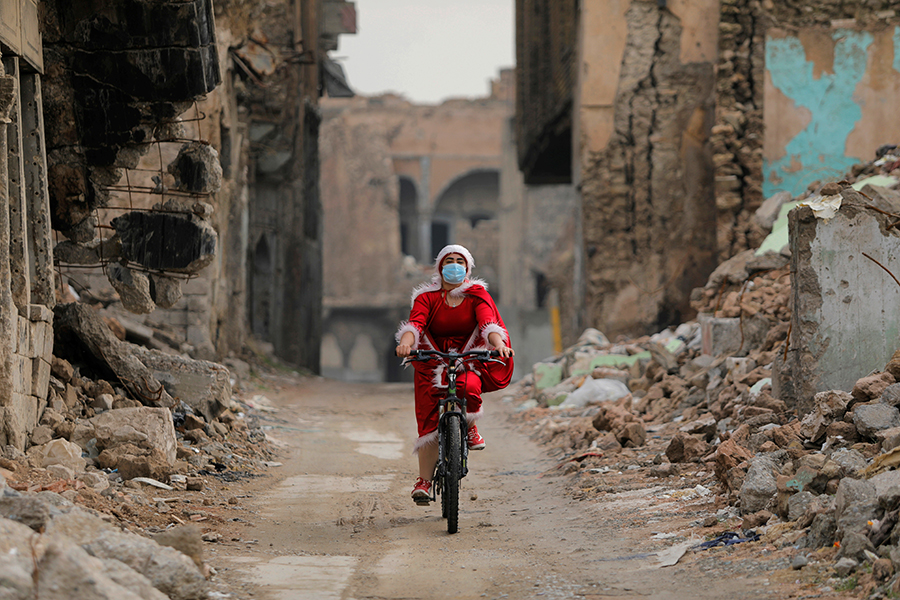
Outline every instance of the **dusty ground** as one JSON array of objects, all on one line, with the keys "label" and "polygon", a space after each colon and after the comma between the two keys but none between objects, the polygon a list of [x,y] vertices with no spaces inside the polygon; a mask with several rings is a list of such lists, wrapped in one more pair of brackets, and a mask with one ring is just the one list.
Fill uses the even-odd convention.
[{"label": "dusty ground", "polygon": [[472,455],[470,476],[463,481],[459,534],[448,535],[438,507],[418,508],[407,496],[416,473],[410,452],[413,429],[411,387],[403,384],[354,385],[317,379],[284,380],[263,391],[277,410],[262,415],[268,435],[281,443],[280,462],[272,476],[243,481],[214,493],[236,497],[229,516],[216,524],[220,542],[206,545],[221,596],[278,599],[587,598],[764,598],[841,597],[856,582],[830,579],[825,555],[800,571],[790,570],[790,560],[796,550],[786,543],[756,542],[698,552],[688,551],[675,566],[659,567],[666,553],[701,542],[740,523],[722,514],[713,528],[699,525],[717,512],[710,495],[702,495],[702,482],[712,478],[703,473],[660,479],[647,477],[640,462],[653,456],[646,450],[615,459],[636,464],[619,472],[592,459],[579,468],[554,458],[522,432],[528,429],[499,396],[487,399],[487,414],[480,429],[489,443],[486,450]]}]

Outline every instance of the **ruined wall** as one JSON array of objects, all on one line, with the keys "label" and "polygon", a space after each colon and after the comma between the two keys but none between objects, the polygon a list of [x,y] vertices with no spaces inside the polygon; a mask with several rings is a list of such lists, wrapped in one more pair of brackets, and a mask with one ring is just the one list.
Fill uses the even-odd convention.
[{"label": "ruined wall", "polygon": [[716,86],[716,122],[712,130],[711,140],[715,172],[718,260],[722,261],[745,249],[758,246],[764,234],[754,223],[751,218],[764,199],[762,185],[763,110],[765,31],[767,20],[760,0],[724,0],[721,5],[718,46],[719,51]]},{"label": "ruined wall", "polygon": [[715,17],[717,1],[701,2],[677,2],[665,7],[656,2],[618,2],[612,12],[601,2],[587,2],[582,5],[583,73],[576,102],[576,162],[582,193],[588,323],[610,334],[654,331],[682,320],[689,311],[689,291],[703,282],[714,265],[716,251],[713,165],[708,140],[714,117]]},{"label": "ruined wall", "polygon": [[519,165],[528,184],[559,184],[572,182],[572,139],[574,91],[579,74],[577,62],[578,4],[575,0],[516,0],[516,139]]},{"label": "ruined wall", "polygon": [[[34,428],[46,404],[53,347],[54,274],[52,270],[50,215],[47,187],[47,169],[42,111],[41,64],[39,60],[29,62],[5,47],[0,68],[0,446],[10,445],[24,451],[27,438]],[[6,21],[4,35],[8,35],[13,24]]]},{"label": "ruined wall", "polygon": [[[324,208],[324,289],[325,319],[322,352],[322,372],[346,380],[368,381],[401,378],[392,354],[397,323],[408,316],[410,292],[415,285],[430,277],[434,252],[433,227],[436,223],[448,237],[447,242],[468,245],[476,260],[475,276],[486,278],[496,294],[500,279],[499,229],[502,126],[510,116],[509,75],[493,87],[499,96],[475,100],[451,99],[437,106],[415,105],[391,95],[373,98],[323,99],[322,156],[321,186]],[[404,256],[401,250],[405,241],[410,256]]]},{"label": "ruined wall", "polygon": [[860,375],[883,370],[896,350],[896,341],[900,335],[900,321],[897,317],[896,299],[900,291],[889,273],[897,273],[900,268],[900,257],[897,252],[898,233],[890,226],[893,218],[860,208],[867,202],[849,187],[842,192],[844,204],[832,220],[818,219],[807,206],[792,210],[789,217],[792,279],[791,304],[791,325],[788,350],[777,355],[773,389],[777,395],[803,415],[814,407],[813,397],[816,393],[835,389],[851,392]]},{"label": "ruined wall", "polygon": [[847,19],[833,22],[828,27],[770,28],[767,32],[766,45],[765,116],[767,131],[764,148],[764,172],[763,191],[767,196],[783,190],[797,197],[812,180],[828,181],[841,178],[854,164],[874,158],[874,152],[879,146],[900,140],[900,129],[891,99],[900,89],[900,27],[898,18],[887,20]]},{"label": "ruined wall", "polygon": [[723,259],[759,244],[764,234],[750,218],[764,199],[782,190],[799,196],[811,182],[838,179],[854,164],[872,158],[875,149],[885,143],[894,143],[899,134],[889,99],[897,92],[897,47],[900,41],[894,4],[883,0],[862,4],[831,0],[824,2],[762,2],[758,0],[722,0],[717,83],[717,114],[712,139],[715,156],[719,259]]}]

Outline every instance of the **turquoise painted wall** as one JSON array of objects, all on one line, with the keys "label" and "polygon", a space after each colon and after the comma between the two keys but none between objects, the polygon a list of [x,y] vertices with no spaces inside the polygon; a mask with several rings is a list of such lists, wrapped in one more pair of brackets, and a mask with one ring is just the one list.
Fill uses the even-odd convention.
[{"label": "turquoise painted wall", "polygon": [[[796,196],[803,192],[808,184],[817,179],[834,179],[842,177],[854,163],[860,162],[858,158],[845,156],[846,142],[856,123],[862,116],[862,109],[853,98],[855,88],[864,75],[867,65],[867,52],[874,39],[868,32],[843,29],[837,29],[832,34],[835,44],[833,73],[822,73],[818,79],[813,77],[813,63],[806,58],[805,50],[798,38],[791,36],[766,39],[766,66],[774,86],[798,106],[808,109],[812,116],[810,124],[786,145],[786,156],[776,161],[764,161],[763,170],[764,174],[763,191],[766,198],[778,191],[787,191]],[[900,72],[900,26],[894,30],[894,69]],[[796,171],[797,164],[803,165]]]}]

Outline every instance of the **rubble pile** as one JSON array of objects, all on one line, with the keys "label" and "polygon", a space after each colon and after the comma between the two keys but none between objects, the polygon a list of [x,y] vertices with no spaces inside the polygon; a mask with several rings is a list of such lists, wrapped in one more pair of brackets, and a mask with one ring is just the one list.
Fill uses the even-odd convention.
[{"label": "rubble pile", "polygon": [[[209,597],[211,571],[202,560],[202,546],[221,537],[218,531],[231,522],[241,503],[229,484],[262,474],[273,465],[274,454],[260,425],[266,399],[245,394],[251,366],[236,358],[228,359],[230,366],[190,359],[169,348],[167,352],[144,348],[118,339],[93,307],[62,304],[46,399],[39,407],[39,421],[22,449],[10,445],[0,448],[0,557],[0,581],[15,591],[13,598],[50,598],[61,589],[66,597],[190,599]],[[140,381],[135,383],[122,373],[139,373]]]},{"label": "rubble pile", "polygon": [[532,429],[533,436],[562,458],[560,472],[574,476],[573,487],[578,498],[647,486],[638,474],[660,478],[688,493],[698,485],[715,491],[714,515],[693,523],[715,528],[723,522],[746,533],[756,529],[767,548],[786,548],[795,570],[811,563],[828,563],[834,578],[853,577],[863,593],[900,594],[900,470],[900,370],[900,349],[881,371],[861,374],[852,391],[830,390],[816,394],[813,411],[800,415],[772,393],[772,367],[786,347],[791,315],[790,255],[786,227],[788,211],[800,201],[827,215],[836,198],[900,218],[899,157],[891,146],[879,148],[877,161],[855,167],[841,183],[814,183],[800,200],[783,194],[768,200],[754,218],[770,234],[760,249],[744,251],[718,266],[705,286],[694,290],[691,301],[699,319],[650,336],[611,342],[599,331],[587,329],[577,343],[557,356],[535,365],[532,373],[510,389],[507,398],[517,404],[518,418]]}]

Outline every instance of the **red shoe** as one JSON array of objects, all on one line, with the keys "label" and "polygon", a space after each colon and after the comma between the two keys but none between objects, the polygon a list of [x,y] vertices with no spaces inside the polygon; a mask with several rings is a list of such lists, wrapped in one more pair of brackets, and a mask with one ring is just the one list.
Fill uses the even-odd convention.
[{"label": "red shoe", "polygon": [[478,433],[476,425],[473,424],[468,430],[467,439],[468,448],[471,450],[481,450],[485,448],[486,444],[484,438]]},{"label": "red shoe", "polygon": [[427,505],[431,502],[431,491],[432,483],[419,477],[416,481],[411,494],[412,498],[416,504]]}]

